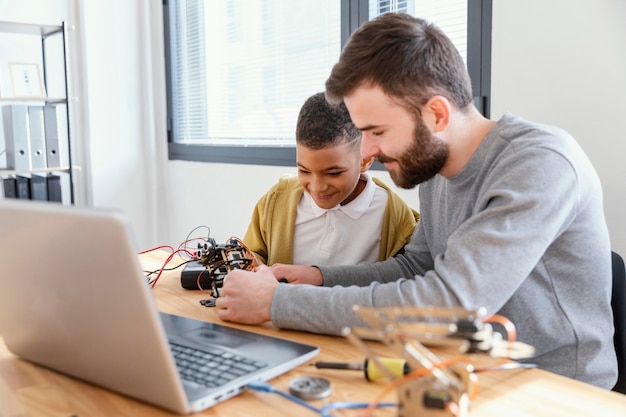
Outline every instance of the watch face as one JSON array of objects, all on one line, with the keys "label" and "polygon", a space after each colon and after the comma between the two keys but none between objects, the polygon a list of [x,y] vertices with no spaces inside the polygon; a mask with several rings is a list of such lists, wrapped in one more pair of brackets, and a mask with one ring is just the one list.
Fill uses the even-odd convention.
[{"label": "watch face", "polygon": [[292,380],[289,385],[289,389],[291,394],[305,400],[313,400],[325,398],[329,396],[332,390],[329,382],[327,379],[316,377],[299,377]]}]

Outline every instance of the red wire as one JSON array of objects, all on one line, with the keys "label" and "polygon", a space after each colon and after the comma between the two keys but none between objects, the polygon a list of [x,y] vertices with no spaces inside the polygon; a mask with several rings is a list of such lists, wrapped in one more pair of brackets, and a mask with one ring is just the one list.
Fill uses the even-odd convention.
[{"label": "red wire", "polygon": [[[188,250],[186,246],[189,242],[200,240],[205,243],[207,241],[203,238],[191,238],[184,241],[179,245],[176,251],[172,246],[166,245],[162,245],[139,252],[139,254],[145,254],[156,250],[167,249],[171,252],[160,268],[156,277],[152,282],[151,287],[154,287],[161,276],[165,268],[176,254],[184,253],[193,259],[197,259],[199,253],[195,252],[193,253]],[[246,253],[251,260],[251,269],[254,270],[256,266],[256,258],[252,253],[243,243],[238,237],[231,237],[230,239],[237,241],[239,245],[243,248]],[[201,291],[206,292],[200,285],[200,278],[205,271],[201,271],[197,279],[197,283],[198,287]]]},{"label": "red wire", "polygon": [[161,248],[168,248],[172,251],[159,269],[157,276],[154,280],[151,285],[151,287],[154,287],[161,276],[165,268],[176,254],[181,253],[185,253],[189,254],[189,253],[186,249],[182,249],[174,250],[172,247],[168,246],[163,246],[151,249],[150,249],[139,253],[145,253]]},{"label": "red wire", "polygon": [[157,250],[162,249],[169,249],[170,251],[174,251],[173,247],[166,245],[162,245],[160,246],[159,246],[149,249],[139,252],[139,254],[143,254]]},{"label": "red wire", "polygon": [[197,279],[197,283],[198,289],[202,292],[209,292],[202,288],[201,283],[200,284],[201,277],[204,273],[208,273],[208,271],[207,269],[203,269],[198,275]]},{"label": "red wire", "polygon": [[189,255],[190,256],[195,259],[198,255],[197,247],[195,248],[192,247],[192,252],[187,251],[187,245],[192,242],[196,241],[200,241],[204,243],[206,243],[206,239],[201,237],[198,237],[194,238],[190,238],[186,240],[179,244],[178,248],[180,249],[183,248]]}]

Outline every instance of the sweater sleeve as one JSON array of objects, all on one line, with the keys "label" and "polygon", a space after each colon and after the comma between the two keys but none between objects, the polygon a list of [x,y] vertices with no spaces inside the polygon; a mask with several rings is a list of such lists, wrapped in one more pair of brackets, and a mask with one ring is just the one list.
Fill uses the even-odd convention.
[{"label": "sweater sleeve", "polygon": [[260,198],[254,208],[248,228],[242,240],[248,249],[256,254],[263,263],[267,263],[268,253],[268,247],[266,241],[266,232],[262,226],[264,223],[263,219],[267,215],[265,212],[268,198],[273,191],[273,188]]}]

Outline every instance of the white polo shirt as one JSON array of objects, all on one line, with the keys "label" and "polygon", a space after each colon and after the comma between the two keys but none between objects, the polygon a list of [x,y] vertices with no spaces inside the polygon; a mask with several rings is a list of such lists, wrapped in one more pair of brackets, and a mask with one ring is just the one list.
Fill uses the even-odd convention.
[{"label": "white polo shirt", "polygon": [[297,207],[293,254],[293,264],[300,265],[331,265],[354,264],[362,262],[376,262],[379,256],[382,224],[382,220],[388,197],[386,190],[376,185],[367,172],[361,175],[367,179],[367,184],[361,193],[352,201],[345,205],[338,205],[331,209],[323,209],[316,205],[309,193],[305,191]]}]

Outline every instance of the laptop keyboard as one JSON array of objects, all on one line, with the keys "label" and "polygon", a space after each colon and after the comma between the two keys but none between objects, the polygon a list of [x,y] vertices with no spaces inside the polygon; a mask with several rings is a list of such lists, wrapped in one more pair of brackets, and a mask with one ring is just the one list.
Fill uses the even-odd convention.
[{"label": "laptop keyboard", "polygon": [[208,348],[204,350],[200,350],[170,342],[170,346],[175,359],[175,361],[183,380],[205,387],[212,388],[221,386],[239,377],[249,374],[267,366],[265,363],[249,359],[218,348]]}]

